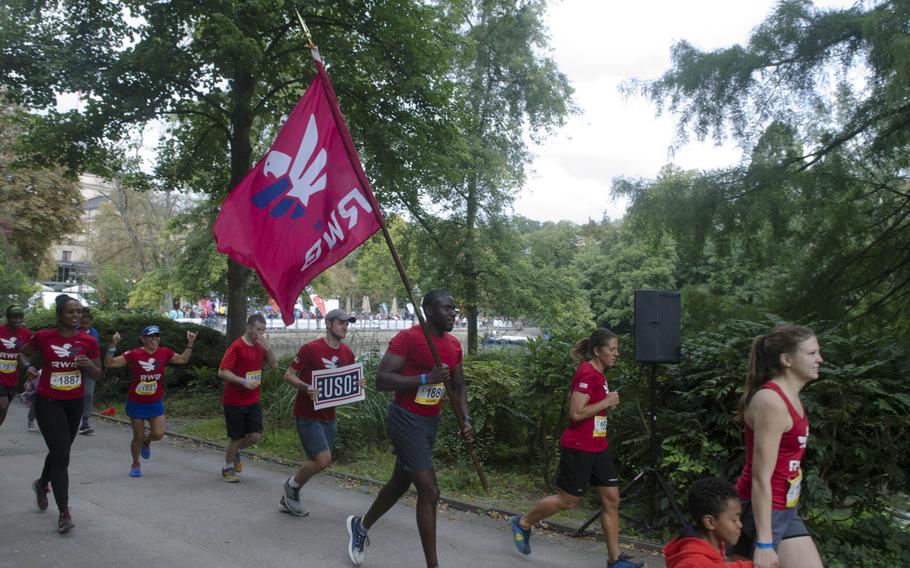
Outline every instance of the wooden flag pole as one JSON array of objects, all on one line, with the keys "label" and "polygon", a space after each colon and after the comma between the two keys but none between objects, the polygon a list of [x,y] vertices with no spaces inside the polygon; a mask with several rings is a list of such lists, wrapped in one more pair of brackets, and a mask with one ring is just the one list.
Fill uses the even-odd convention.
[{"label": "wooden flag pole", "polygon": [[[365,191],[366,195],[372,207],[375,216],[399,274],[416,313],[427,344],[430,350],[436,366],[441,366],[441,361],[424,317],[421,304],[416,297],[409,279],[372,191]],[[320,75],[324,78],[322,83],[337,125],[344,124],[335,94],[327,77],[317,48],[299,12],[295,9],[297,16]],[[362,168],[360,160],[349,134],[345,128],[339,128],[339,132],[344,143],[346,151],[362,186],[368,189],[370,185]],[[488,482],[472,442],[465,440],[466,447],[484,490],[489,491]],[[465,425],[465,417],[453,398],[448,396],[458,422],[459,430],[463,432]],[[450,379],[446,379],[444,383],[447,392],[452,393]]]}]

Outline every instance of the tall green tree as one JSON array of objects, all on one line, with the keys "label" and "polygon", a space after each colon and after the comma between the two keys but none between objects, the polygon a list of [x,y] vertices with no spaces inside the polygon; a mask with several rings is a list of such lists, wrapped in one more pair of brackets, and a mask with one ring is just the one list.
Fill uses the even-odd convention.
[{"label": "tall green tree", "polygon": [[[175,0],[162,2],[92,0],[44,2],[12,0],[0,11],[0,34],[6,46],[0,77],[19,103],[46,110],[44,131],[56,134],[48,148],[77,168],[100,158],[105,140],[122,138],[129,128],[157,118],[169,120],[158,175],[177,188],[206,192],[217,202],[244,176],[314,73],[310,56],[288,0],[204,1]],[[351,2],[328,2],[301,8],[328,61],[338,95],[378,193],[391,195],[385,201],[394,204],[435,176],[434,157],[447,145],[451,130],[440,114],[452,94],[450,75],[455,22],[447,4],[394,0],[380,4],[362,0]],[[246,317],[248,269],[229,260],[227,270],[228,338],[241,335]],[[84,111],[61,114],[51,110],[56,93],[78,91],[86,94]]]},{"label": "tall green tree", "polygon": [[[777,139],[771,150],[752,154],[752,165],[727,172],[725,183],[730,204],[736,205],[741,219],[748,210],[777,189],[792,197],[790,204],[810,205],[813,209],[783,208],[776,212],[763,207],[751,213],[790,235],[799,234],[804,240],[801,268],[785,275],[789,290],[779,289],[778,294],[791,299],[784,313],[802,316],[809,314],[898,324],[906,333],[910,291],[910,184],[908,177],[910,130],[910,5],[899,0],[862,3],[847,9],[818,9],[806,0],[784,0],[752,34],[748,43],[710,52],[701,51],[684,41],[673,47],[673,67],[656,81],[631,84],[677,117],[681,141],[693,132],[698,138],[734,139],[751,151],[771,137]],[[794,138],[790,144],[778,135],[786,131]],[[723,223],[723,217],[713,216],[710,222]]]},{"label": "tall green tree", "polygon": [[53,243],[61,239],[65,235],[79,232],[81,228],[82,197],[76,181],[50,159],[40,163],[33,163],[23,157],[23,140],[35,119],[16,106],[0,100],[0,180],[0,198],[3,202],[3,211],[0,217],[0,229],[4,234],[11,255],[18,259],[17,267],[33,280],[38,278],[39,270]]},{"label": "tall green tree", "polygon": [[[468,352],[476,352],[478,335],[477,322],[484,278],[507,269],[510,259],[498,253],[496,237],[505,230],[505,212],[522,185],[531,155],[526,143],[561,125],[571,109],[571,86],[547,52],[547,31],[543,21],[546,5],[543,0],[472,0],[463,3],[464,21],[454,70],[456,81],[454,125],[459,131],[458,143],[448,148],[449,157],[439,165],[446,176],[438,186],[427,193],[436,207],[436,217],[445,219],[445,223],[436,226],[416,198],[408,202],[411,212],[427,230],[436,247],[436,254],[446,260],[458,277],[448,286],[463,299],[468,322]],[[501,289],[488,289],[487,293],[500,293]]]}]

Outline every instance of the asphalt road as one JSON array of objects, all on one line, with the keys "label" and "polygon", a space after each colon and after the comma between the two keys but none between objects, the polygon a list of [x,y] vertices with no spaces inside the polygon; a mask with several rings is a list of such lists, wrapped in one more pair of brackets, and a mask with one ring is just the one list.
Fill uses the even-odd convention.
[{"label": "asphalt road", "polygon": [[[249,459],[238,484],[227,484],[220,478],[221,452],[167,439],[153,445],[151,459],[143,463],[143,478],[129,478],[129,429],[95,420],[96,434],[76,437],[70,463],[70,502],[75,528],[64,536],[56,532],[57,510],[51,494],[48,512],[38,511],[30,484],[39,475],[47,449],[40,434],[26,432],[26,407],[15,401],[0,431],[0,567],[20,568],[185,567],[267,567],[320,568],[349,567],[345,518],[351,514],[362,514],[371,503],[376,488],[361,488],[325,475],[316,476],[304,489],[301,496],[311,515],[301,519],[278,511],[278,503],[289,468]],[[440,511],[438,526],[438,556],[442,567],[596,568],[605,566],[606,552],[604,542],[575,539],[539,532],[534,535],[532,556],[524,557],[514,549],[506,523],[497,518],[445,509]],[[372,528],[363,566],[367,568],[424,567],[412,502],[398,504]],[[665,566],[659,557],[638,555],[652,568]]]}]

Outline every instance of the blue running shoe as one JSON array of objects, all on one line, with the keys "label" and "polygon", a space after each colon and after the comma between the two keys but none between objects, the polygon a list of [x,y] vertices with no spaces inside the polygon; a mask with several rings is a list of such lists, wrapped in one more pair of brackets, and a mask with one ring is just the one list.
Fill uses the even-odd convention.
[{"label": "blue running shoe", "polygon": [[348,516],[346,524],[349,537],[348,552],[353,564],[358,567],[363,563],[364,555],[364,547],[370,544],[366,528],[364,528],[361,522],[361,517],[357,516]]},{"label": "blue running shoe", "polygon": [[520,525],[519,522],[521,515],[515,515],[509,519],[509,525],[513,535],[514,543],[518,551],[528,556],[531,553],[530,542],[531,531],[523,529]]},{"label": "blue running shoe", "polygon": [[645,564],[642,562],[634,562],[633,559],[624,553],[621,553],[615,562],[607,561],[607,568],[642,568]]},{"label": "blue running shoe", "polygon": [[142,476],[141,469],[139,464],[136,464],[131,466],[130,473],[129,472],[130,477],[137,478]]},{"label": "blue running shoe", "polygon": [[150,448],[150,443],[145,441],[142,445],[141,450],[141,457],[146,460],[150,458],[151,453]]}]

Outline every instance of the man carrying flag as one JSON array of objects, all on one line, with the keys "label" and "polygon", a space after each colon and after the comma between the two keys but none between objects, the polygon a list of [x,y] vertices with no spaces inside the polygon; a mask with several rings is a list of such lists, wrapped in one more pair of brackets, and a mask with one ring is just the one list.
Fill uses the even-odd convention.
[{"label": "man carrying flag", "polygon": [[392,339],[380,363],[377,379],[377,389],[396,392],[388,411],[387,428],[397,459],[391,478],[383,487],[365,515],[347,517],[349,556],[356,567],[363,563],[365,545],[369,544],[368,531],[404,494],[413,483],[417,491],[417,524],[427,568],[438,567],[436,551],[436,509],[439,495],[432,455],[440,419],[441,402],[446,390],[443,384],[448,378],[454,392],[449,393],[464,418],[463,437],[470,442],[473,438],[462,366],[462,350],[458,339],[450,333],[455,323],[455,302],[447,291],[438,290],[427,293],[422,302],[433,342],[441,362],[437,367],[420,325],[400,332]]}]

